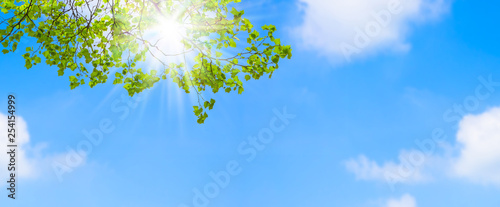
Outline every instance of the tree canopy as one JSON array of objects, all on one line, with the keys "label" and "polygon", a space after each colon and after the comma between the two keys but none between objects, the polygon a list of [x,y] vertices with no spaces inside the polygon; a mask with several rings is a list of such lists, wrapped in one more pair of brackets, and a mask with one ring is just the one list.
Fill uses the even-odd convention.
[{"label": "tree canopy", "polygon": [[206,91],[216,93],[222,91],[229,93],[236,90],[240,95],[244,90],[242,80],[258,79],[264,75],[270,78],[279,65],[280,59],[291,58],[291,46],[281,44],[280,39],[274,36],[277,27],[268,24],[258,28],[243,16],[245,11],[234,8],[233,4],[242,0],[1,0],[0,7],[2,14],[0,18],[0,41],[3,46],[3,53],[15,52],[20,42],[26,38],[33,43],[22,52],[27,70],[43,62],[48,65],[57,67],[58,76],[68,75],[71,89],[87,84],[91,87],[107,82],[110,77],[114,84],[121,84],[131,96],[151,87],[160,80],[171,80],[187,93],[195,92],[198,98],[198,104],[193,107],[199,123],[203,123],[208,116],[206,112],[214,107],[215,99],[205,100]]}]

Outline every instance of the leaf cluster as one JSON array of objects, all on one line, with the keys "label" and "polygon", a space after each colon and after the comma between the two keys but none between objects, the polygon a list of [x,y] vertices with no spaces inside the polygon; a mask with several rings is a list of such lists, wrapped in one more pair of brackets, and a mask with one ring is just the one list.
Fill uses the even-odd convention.
[{"label": "leaf cluster", "polygon": [[[248,19],[243,18],[244,11],[229,6],[241,0],[17,0],[1,0],[0,9],[3,14],[0,18],[0,41],[3,47],[2,53],[14,52],[23,38],[31,38],[37,41],[35,45],[26,48],[23,55],[27,69],[43,62],[48,65],[57,67],[58,76],[68,75],[71,89],[87,84],[92,87],[112,79],[114,84],[122,84],[131,97],[149,88],[162,79],[170,79],[187,93],[195,92],[198,97],[198,105],[194,107],[194,112],[198,119],[198,123],[203,123],[208,116],[206,112],[214,107],[215,100],[205,100],[202,94],[207,90],[213,93],[223,91],[228,93],[235,91],[240,94],[244,91],[243,80],[258,79],[265,75],[270,78],[278,67],[281,59],[292,57],[292,48],[288,45],[283,45],[280,39],[274,36],[277,27],[268,24],[256,29]],[[171,54],[159,43],[147,38],[147,32],[161,25],[163,19],[172,19],[187,30],[182,36],[182,50]],[[144,61],[159,61],[161,68],[144,68]],[[183,62],[167,61],[169,57],[179,57]],[[233,53],[229,50],[240,50]]]}]

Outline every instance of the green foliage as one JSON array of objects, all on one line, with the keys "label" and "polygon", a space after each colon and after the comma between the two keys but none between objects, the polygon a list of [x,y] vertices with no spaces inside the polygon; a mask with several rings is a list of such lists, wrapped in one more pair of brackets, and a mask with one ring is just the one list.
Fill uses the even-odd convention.
[{"label": "green foliage", "polygon": [[[282,58],[291,58],[291,46],[282,45],[280,39],[274,36],[276,26],[266,25],[256,29],[249,20],[243,17],[244,11],[239,11],[233,7],[228,8],[231,3],[237,3],[241,0],[33,0],[29,1],[9,0],[1,0],[0,5],[2,16],[0,30],[0,40],[4,54],[15,51],[22,38],[31,38],[36,40],[36,45],[26,48],[24,56],[27,70],[43,61],[48,65],[57,67],[59,76],[69,73],[70,89],[86,84],[92,87],[105,82],[113,75],[113,84],[121,84],[131,96],[151,87],[161,79],[170,79],[187,93],[194,91],[198,97],[198,106],[194,106],[194,112],[198,119],[198,123],[203,123],[207,117],[206,109],[211,110],[216,100],[205,101],[202,95],[206,90],[216,93],[222,90],[228,93],[236,90],[240,95],[244,90],[242,80],[258,79],[265,74],[271,77]],[[162,24],[165,19],[172,19],[186,30],[181,39],[182,49],[178,53],[170,54],[159,45],[147,38],[145,34]],[[153,68],[144,68],[144,61],[159,61],[161,67]],[[179,56],[182,61],[169,61],[167,57]],[[189,65],[185,58],[190,54]],[[230,52],[231,48],[241,52]],[[161,51],[161,57],[154,51]]]}]

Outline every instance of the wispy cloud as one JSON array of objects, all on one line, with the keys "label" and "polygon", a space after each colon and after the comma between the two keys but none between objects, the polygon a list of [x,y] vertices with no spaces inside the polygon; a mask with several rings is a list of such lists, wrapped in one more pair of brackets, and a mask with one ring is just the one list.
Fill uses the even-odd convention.
[{"label": "wispy cloud", "polygon": [[364,155],[360,155],[358,158],[349,160],[344,163],[347,170],[353,173],[358,180],[384,181],[390,184],[395,183],[412,183],[421,182],[430,179],[422,172],[423,168],[418,165],[424,164],[426,158],[424,154],[415,150],[411,151],[403,151],[400,153],[398,162],[389,161],[382,164],[379,164],[371,160]]},{"label": "wispy cloud", "polygon": [[383,206],[386,207],[417,207],[417,205],[416,201],[414,197],[408,194],[406,194],[401,197],[402,198],[396,199],[389,199],[385,205]]}]

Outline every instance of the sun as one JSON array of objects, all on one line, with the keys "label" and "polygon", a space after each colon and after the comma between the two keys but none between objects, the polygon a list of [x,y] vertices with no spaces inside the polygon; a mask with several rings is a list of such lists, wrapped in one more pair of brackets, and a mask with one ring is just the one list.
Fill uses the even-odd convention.
[{"label": "sun", "polygon": [[181,42],[183,38],[186,34],[186,29],[184,25],[174,20],[169,18],[170,19],[164,19],[160,20],[159,24],[157,29],[159,30],[160,34],[161,35],[168,39],[172,41]]},{"label": "sun", "polygon": [[156,39],[155,44],[156,42],[157,49],[161,49],[165,54],[169,55],[173,55],[183,53],[185,48],[183,42],[187,33],[187,29],[185,25],[177,21],[172,18],[158,18],[158,23],[151,31],[153,34],[153,39]]}]

